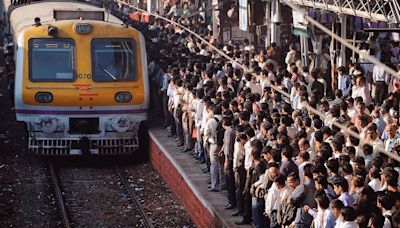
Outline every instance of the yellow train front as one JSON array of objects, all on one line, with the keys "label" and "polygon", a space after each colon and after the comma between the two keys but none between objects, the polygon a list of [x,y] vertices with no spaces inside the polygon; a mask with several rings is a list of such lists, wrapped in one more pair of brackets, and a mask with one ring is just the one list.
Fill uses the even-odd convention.
[{"label": "yellow train front", "polygon": [[[139,145],[139,129],[142,122],[146,120],[149,100],[149,87],[146,54],[144,39],[141,33],[124,25],[119,19],[106,13],[103,9],[83,3],[63,2],[41,2],[28,5],[18,6],[10,11],[10,27],[14,36],[16,72],[15,77],[15,109],[17,120],[26,123],[29,136],[28,147],[34,152],[41,155],[119,154],[129,154],[135,152]],[[40,23],[35,24],[35,18],[40,18]]]}]

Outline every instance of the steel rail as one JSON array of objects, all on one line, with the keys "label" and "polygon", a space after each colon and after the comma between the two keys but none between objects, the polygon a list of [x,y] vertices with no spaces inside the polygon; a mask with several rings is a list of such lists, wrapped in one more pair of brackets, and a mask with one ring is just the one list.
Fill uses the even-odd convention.
[{"label": "steel rail", "polygon": [[53,182],[57,200],[58,202],[62,217],[64,224],[66,228],[72,228],[68,214],[67,208],[66,208],[64,199],[63,199],[59,178],[56,171],[55,170],[54,166],[50,160],[49,162],[49,166],[52,182]]},{"label": "steel rail", "polygon": [[139,200],[135,193],[132,189],[129,184],[127,175],[126,174],[121,168],[115,166],[114,171],[119,178],[120,178],[121,182],[136,206],[144,219],[146,223],[146,227],[150,228],[154,228],[154,226],[151,220],[147,214],[142,204]]}]

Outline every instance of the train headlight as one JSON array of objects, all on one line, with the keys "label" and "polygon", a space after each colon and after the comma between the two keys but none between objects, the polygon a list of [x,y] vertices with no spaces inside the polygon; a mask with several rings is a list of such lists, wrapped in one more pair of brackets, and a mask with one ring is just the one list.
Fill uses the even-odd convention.
[{"label": "train headlight", "polygon": [[53,95],[49,92],[37,92],[35,96],[35,100],[39,103],[49,103],[53,101]]},{"label": "train headlight", "polygon": [[58,122],[57,118],[48,117],[44,117],[40,119],[40,124],[41,128],[44,133],[51,133],[55,132],[58,126]]},{"label": "train headlight", "polygon": [[126,132],[129,128],[131,124],[129,118],[126,116],[119,116],[112,119],[112,127],[116,130],[114,131],[121,132]]},{"label": "train headlight", "polygon": [[117,92],[115,96],[115,100],[120,103],[126,103],[131,101],[132,99],[132,94],[129,92]]}]

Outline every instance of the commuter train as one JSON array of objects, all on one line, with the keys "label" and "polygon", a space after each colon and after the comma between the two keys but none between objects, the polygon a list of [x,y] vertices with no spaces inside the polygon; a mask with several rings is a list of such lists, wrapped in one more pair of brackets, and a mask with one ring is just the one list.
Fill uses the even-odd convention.
[{"label": "commuter train", "polygon": [[10,32],[13,36],[15,67],[15,109],[17,121],[25,122],[28,133],[28,149],[40,155],[132,154],[139,149],[139,130],[146,119],[149,100],[149,82],[147,68],[147,60],[144,37],[140,32],[127,26],[119,19],[96,6],[80,2],[42,1],[26,5],[10,6],[9,11]]}]

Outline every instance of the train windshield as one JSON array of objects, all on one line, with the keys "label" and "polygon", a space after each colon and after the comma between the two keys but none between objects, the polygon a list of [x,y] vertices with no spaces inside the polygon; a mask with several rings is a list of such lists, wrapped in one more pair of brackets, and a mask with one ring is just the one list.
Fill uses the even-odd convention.
[{"label": "train windshield", "polygon": [[93,76],[93,80],[97,82],[129,81],[137,81],[136,64],[136,48],[134,40],[130,39],[94,39],[92,42],[92,60]]},{"label": "train windshield", "polygon": [[74,53],[75,45],[73,39],[30,39],[29,43],[30,65],[30,80],[33,81],[43,82],[64,81],[75,81],[75,75]]}]

